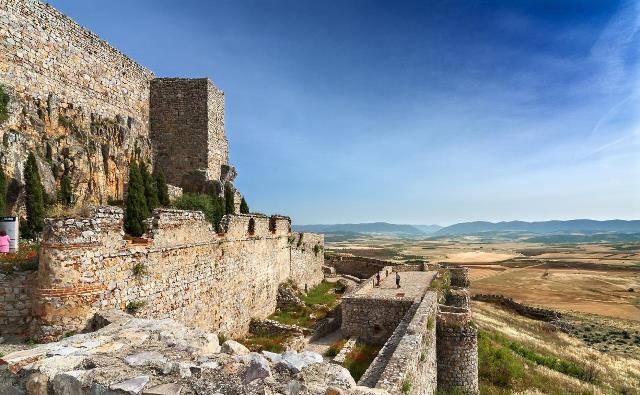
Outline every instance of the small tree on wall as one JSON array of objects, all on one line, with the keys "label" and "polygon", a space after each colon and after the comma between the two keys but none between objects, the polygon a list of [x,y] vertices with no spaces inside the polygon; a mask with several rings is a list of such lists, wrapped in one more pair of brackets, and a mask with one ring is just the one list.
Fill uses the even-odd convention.
[{"label": "small tree on wall", "polygon": [[144,226],[143,221],[150,215],[147,207],[144,184],[140,170],[136,162],[132,161],[130,166],[126,202],[126,208],[124,222],[125,231],[130,235],[138,237],[144,233]]},{"label": "small tree on wall", "polygon": [[30,153],[24,166],[25,192],[27,219],[27,225],[26,234],[34,238],[38,233],[42,231],[44,225],[45,203],[45,192],[39,174],[36,160],[34,154]]},{"label": "small tree on wall", "polygon": [[151,175],[148,170],[146,164],[140,164],[140,172],[144,187],[144,191],[148,212],[150,213],[152,210],[160,205],[156,184],[156,182]]},{"label": "small tree on wall", "polygon": [[170,200],[168,192],[168,188],[165,177],[164,173],[162,169],[158,169],[155,176],[156,187],[159,201],[160,205],[166,207],[170,205]]},{"label": "small tree on wall", "polygon": [[4,172],[4,168],[0,165],[0,215],[5,215],[6,213],[6,191],[7,187],[6,182],[6,177]]},{"label": "small tree on wall", "polygon": [[60,183],[60,188],[58,194],[58,201],[64,205],[69,206],[72,204],[73,196],[72,192],[71,179],[68,175],[64,175]]},{"label": "small tree on wall", "polygon": [[245,214],[249,214],[250,211],[247,203],[244,197],[243,196],[241,201],[240,208],[240,213]]},{"label": "small tree on wall", "polygon": [[235,212],[234,197],[234,190],[232,185],[229,181],[225,183],[224,194],[225,210],[225,214],[234,214]]}]

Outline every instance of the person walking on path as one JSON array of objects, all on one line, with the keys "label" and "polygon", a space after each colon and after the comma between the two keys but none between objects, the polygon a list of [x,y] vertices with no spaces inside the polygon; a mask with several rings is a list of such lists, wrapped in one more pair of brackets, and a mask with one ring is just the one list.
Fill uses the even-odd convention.
[{"label": "person walking on path", "polygon": [[397,288],[398,288],[402,287],[400,285],[400,277],[399,272],[396,272],[396,284]]},{"label": "person walking on path", "polygon": [[0,230],[0,253],[9,253],[10,251],[10,238],[4,230]]}]

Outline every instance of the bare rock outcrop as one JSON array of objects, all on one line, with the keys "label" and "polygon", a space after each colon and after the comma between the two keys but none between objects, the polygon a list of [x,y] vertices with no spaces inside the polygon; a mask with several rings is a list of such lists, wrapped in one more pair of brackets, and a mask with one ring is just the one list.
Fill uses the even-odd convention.
[{"label": "bare rock outcrop", "polygon": [[323,362],[321,355],[311,352],[286,352],[282,354],[245,352],[244,346],[233,341],[226,341],[221,348],[216,334],[186,327],[172,320],[149,320],[111,314],[101,318],[106,326],[90,333],[75,335],[54,343],[44,344],[29,349],[8,354],[0,359],[0,394],[156,394],[176,393],[187,394],[277,394],[324,395],[329,388],[343,394],[373,394],[370,389],[357,386],[347,370],[340,366]]}]

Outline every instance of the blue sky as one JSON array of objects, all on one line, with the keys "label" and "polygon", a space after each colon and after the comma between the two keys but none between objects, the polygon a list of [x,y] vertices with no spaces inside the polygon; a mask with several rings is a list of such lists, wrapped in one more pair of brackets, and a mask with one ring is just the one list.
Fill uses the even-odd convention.
[{"label": "blue sky", "polygon": [[248,1],[92,0],[48,0],[54,6],[161,76],[210,77],[226,94],[226,129],[230,142],[231,161],[240,172],[236,182],[254,211],[289,214],[297,224],[383,221],[418,224],[445,224],[475,220],[515,220],[640,218],[640,1],[486,1],[262,0]]}]

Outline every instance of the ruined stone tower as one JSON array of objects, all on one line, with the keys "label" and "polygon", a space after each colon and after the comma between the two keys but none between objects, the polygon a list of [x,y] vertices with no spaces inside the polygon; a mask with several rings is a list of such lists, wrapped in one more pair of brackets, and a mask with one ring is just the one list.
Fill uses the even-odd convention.
[{"label": "ruined stone tower", "polygon": [[209,79],[157,78],[150,82],[150,135],[155,165],[163,170],[169,183],[188,189],[194,184],[200,184],[205,181],[219,180],[227,175],[228,161],[228,143],[224,130],[224,93],[213,85]]},{"label": "ruined stone tower", "polygon": [[473,321],[469,305],[469,296],[466,288],[470,285],[469,274],[469,269],[465,267],[448,267],[452,290],[447,297],[447,305],[439,305],[438,308],[436,329],[437,341],[436,353],[437,357],[437,383],[439,391],[456,393],[473,394],[479,393],[478,371],[477,326]]}]

